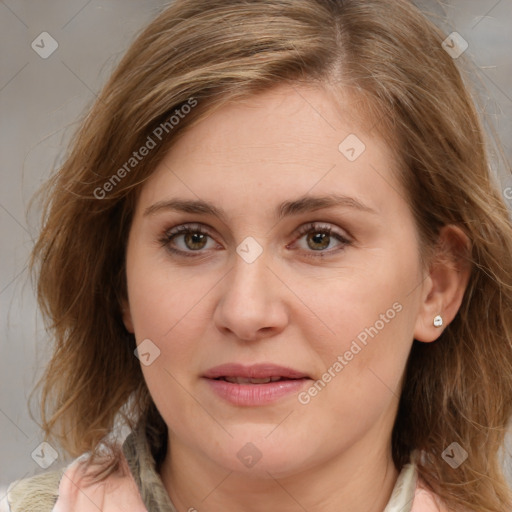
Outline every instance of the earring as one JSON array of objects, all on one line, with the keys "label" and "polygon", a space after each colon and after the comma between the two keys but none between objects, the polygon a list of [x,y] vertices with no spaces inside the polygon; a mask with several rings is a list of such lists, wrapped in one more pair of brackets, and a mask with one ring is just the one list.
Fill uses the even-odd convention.
[{"label": "earring", "polygon": [[443,325],[443,319],[441,315],[437,315],[434,317],[433,324],[436,327],[442,327]]}]

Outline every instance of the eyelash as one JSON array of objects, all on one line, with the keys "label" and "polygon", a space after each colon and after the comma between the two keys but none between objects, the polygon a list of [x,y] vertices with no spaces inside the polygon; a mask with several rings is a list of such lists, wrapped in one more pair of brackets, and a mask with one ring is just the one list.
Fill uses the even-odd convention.
[{"label": "eyelash", "polygon": [[[171,243],[177,236],[185,234],[199,234],[207,236],[213,239],[209,232],[203,228],[200,224],[183,224],[165,232],[158,240],[162,247],[164,247],[170,252],[179,256],[194,258],[200,257],[204,255],[202,250],[192,251],[185,251],[172,247]],[[332,227],[328,225],[312,222],[302,226],[297,230],[297,234],[293,244],[308,233],[319,233],[334,237],[340,242],[342,247],[338,249],[324,250],[320,250],[316,251],[312,250],[306,252],[314,254],[307,254],[307,257],[314,257],[312,258],[324,257],[343,250],[348,246],[352,245],[352,241],[341,234],[335,231]],[[286,245],[287,249],[291,244]]]}]

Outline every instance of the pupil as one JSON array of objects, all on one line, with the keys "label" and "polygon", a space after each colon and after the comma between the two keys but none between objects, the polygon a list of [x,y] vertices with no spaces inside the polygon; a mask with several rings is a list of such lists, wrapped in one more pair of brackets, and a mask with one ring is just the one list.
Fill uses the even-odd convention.
[{"label": "pupil", "polygon": [[[308,235],[308,243],[313,250],[317,250],[324,249],[328,247],[330,239],[330,235],[326,233],[316,233],[312,235]],[[313,244],[319,244],[316,246],[312,246],[309,242],[313,242]]]},{"label": "pupil", "polygon": [[191,249],[200,249],[204,247],[206,241],[206,237],[204,234],[198,233],[189,234],[191,233],[185,235],[185,242],[188,248]]}]

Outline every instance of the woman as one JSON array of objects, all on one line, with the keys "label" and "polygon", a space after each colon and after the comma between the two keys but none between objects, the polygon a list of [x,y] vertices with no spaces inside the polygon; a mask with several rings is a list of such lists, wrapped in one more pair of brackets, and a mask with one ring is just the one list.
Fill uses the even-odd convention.
[{"label": "woman", "polygon": [[[483,135],[473,103],[440,33],[408,1],[370,0],[177,0],[149,25],[130,48],[79,131],[66,162],[49,184],[43,229],[34,251],[40,302],[55,338],[54,354],[43,381],[42,418],[49,442],[78,458],[66,468],[12,484],[9,495],[11,510],[193,511],[244,510],[387,512],[463,510],[485,512],[510,510],[512,500],[502,470],[501,449],[512,409],[512,228],[507,208],[490,173]],[[123,420],[133,430],[121,446],[111,434]]]}]

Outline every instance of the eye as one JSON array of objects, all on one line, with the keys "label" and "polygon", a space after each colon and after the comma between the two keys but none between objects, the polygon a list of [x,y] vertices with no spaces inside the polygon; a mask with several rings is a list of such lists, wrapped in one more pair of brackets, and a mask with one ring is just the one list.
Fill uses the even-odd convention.
[{"label": "eye", "polygon": [[[183,224],[166,231],[159,239],[160,244],[173,254],[186,257],[199,257],[209,250],[222,248],[201,224]],[[293,245],[299,245],[299,248],[313,257],[336,253],[352,243],[348,237],[334,229],[330,224],[310,223],[299,228],[297,237],[293,243],[285,246],[289,249],[294,249]]]},{"label": "eye", "polygon": [[199,254],[189,254],[195,252],[200,253],[204,250],[219,248],[219,246],[202,226],[197,224],[180,225],[170,230],[166,231],[160,239],[159,242],[170,251],[174,253],[186,256],[199,256]]},{"label": "eye", "polygon": [[[302,241],[304,242],[299,244],[299,248],[308,252],[312,251],[317,252],[319,256],[323,256],[327,253],[337,252],[342,249],[351,244],[350,240],[340,232],[336,231],[331,225],[320,224],[316,223],[310,223],[300,227],[298,233],[298,237],[294,243]],[[287,248],[291,248],[290,244]],[[333,246],[338,248],[333,249]]]}]

